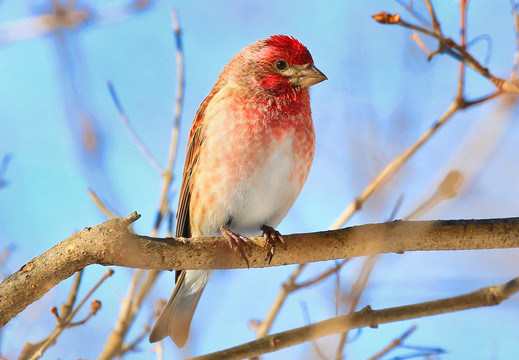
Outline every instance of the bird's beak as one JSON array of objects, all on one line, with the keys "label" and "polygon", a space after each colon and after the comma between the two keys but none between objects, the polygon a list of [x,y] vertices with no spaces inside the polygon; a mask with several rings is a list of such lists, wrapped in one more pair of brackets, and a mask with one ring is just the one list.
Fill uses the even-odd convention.
[{"label": "bird's beak", "polygon": [[318,69],[312,64],[307,64],[305,65],[297,66],[295,70],[296,70],[292,76],[290,76],[290,80],[294,86],[303,88],[307,88],[311,86],[321,82],[328,78]]}]

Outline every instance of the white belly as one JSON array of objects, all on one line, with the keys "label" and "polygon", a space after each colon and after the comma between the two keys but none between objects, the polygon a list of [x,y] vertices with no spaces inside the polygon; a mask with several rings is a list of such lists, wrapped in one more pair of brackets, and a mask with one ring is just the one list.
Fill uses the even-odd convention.
[{"label": "white belly", "polygon": [[245,236],[256,236],[262,233],[260,228],[264,225],[275,227],[279,224],[288,211],[300,191],[298,183],[291,177],[294,166],[294,159],[291,153],[292,147],[292,141],[288,140],[283,143],[282,147],[270,152],[269,157],[264,159],[262,163],[248,179],[243,179],[235,190],[230,193],[231,197],[230,201],[234,203],[231,213],[232,220],[230,225],[231,229]]},{"label": "white belly", "polygon": [[[301,185],[299,175],[293,169],[308,169],[298,163],[303,160],[294,155],[291,138],[288,136],[282,141],[270,144],[271,148],[261,150],[261,158],[252,160],[246,159],[248,164],[254,163],[254,166],[243,166],[241,171],[232,170],[226,166],[232,163],[223,161],[227,156],[224,149],[220,154],[222,157],[211,162],[217,165],[206,172],[211,172],[212,184],[203,190],[210,193],[213,200],[209,204],[197,203],[201,206],[206,205],[205,217],[195,229],[200,229],[194,232],[195,236],[202,235],[219,236],[222,225],[244,236],[257,236],[262,234],[261,226],[266,225],[276,228],[288,211],[298,195]],[[209,167],[200,167],[206,169]]]}]

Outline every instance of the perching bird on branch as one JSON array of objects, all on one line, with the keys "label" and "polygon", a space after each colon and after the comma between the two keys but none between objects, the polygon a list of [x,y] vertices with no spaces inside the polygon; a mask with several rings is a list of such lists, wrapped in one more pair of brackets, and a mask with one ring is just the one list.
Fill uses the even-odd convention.
[{"label": "perching bird on branch", "polygon": [[[276,241],[282,241],[281,235],[274,229],[285,216],[297,197],[307,177],[313,159],[315,139],[310,106],[309,87],[327,79],[314,65],[312,57],[306,47],[292,36],[276,35],[264,40],[256,42],[240,51],[224,68],[212,90],[202,103],[191,125],[177,214],[176,237],[223,236],[244,255],[242,247],[249,237],[263,234],[271,246],[271,257]],[[212,271],[201,270],[179,271],[173,294],[150,334],[149,341],[157,342],[169,335],[178,347],[183,347],[187,341],[191,319]]]}]

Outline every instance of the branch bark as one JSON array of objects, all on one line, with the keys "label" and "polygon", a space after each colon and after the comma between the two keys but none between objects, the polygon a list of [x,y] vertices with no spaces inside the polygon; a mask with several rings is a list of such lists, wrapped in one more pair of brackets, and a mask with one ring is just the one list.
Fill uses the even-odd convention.
[{"label": "branch bark", "polygon": [[[182,238],[155,238],[133,234],[129,230],[129,225],[140,217],[136,212],[124,218],[111,219],[95,227],[88,227],[66,239],[30,261],[0,284],[0,328],[26,307],[40,298],[53,287],[79,270],[89,265],[96,264],[148,269],[222,269],[245,268],[246,264],[237,253],[230,252],[227,240],[219,237],[186,239]],[[409,251],[490,249],[519,247],[519,218],[500,219],[431,221],[395,221],[388,223],[361,225],[338,230],[304,234],[297,234],[284,236],[287,247],[286,251],[279,247],[270,265],[266,257],[263,237],[251,238],[251,246],[244,247],[245,253],[249,260],[250,267],[267,267],[387,253],[402,253]]]}]

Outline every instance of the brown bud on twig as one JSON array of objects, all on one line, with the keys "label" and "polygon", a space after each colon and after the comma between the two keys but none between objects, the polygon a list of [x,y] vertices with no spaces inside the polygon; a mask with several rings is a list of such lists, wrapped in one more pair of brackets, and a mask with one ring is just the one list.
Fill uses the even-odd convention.
[{"label": "brown bud on twig", "polygon": [[56,316],[60,316],[58,315],[58,311],[57,307],[53,306],[50,310],[51,314],[55,315]]},{"label": "brown bud on twig", "polygon": [[382,24],[396,24],[400,22],[400,16],[397,14],[390,14],[386,12],[378,12],[372,16],[373,19],[378,22]]},{"label": "brown bud on twig", "polygon": [[98,300],[93,300],[91,303],[90,308],[90,312],[92,315],[96,315],[96,314],[101,308],[102,307],[102,303]]},{"label": "brown bud on twig", "polygon": [[61,326],[63,323],[63,321],[59,314],[58,308],[54,306],[50,309],[51,314],[53,314],[55,316],[57,324],[57,326]]}]

